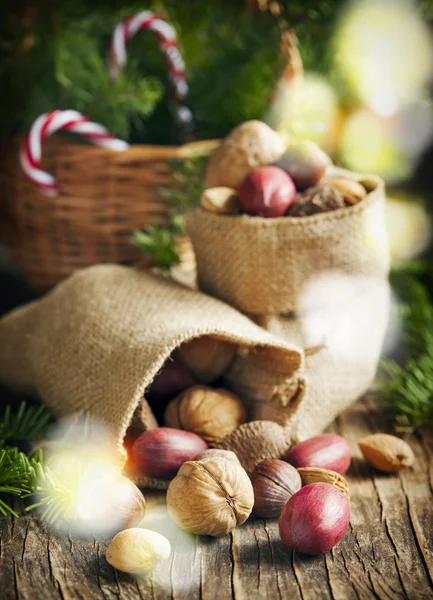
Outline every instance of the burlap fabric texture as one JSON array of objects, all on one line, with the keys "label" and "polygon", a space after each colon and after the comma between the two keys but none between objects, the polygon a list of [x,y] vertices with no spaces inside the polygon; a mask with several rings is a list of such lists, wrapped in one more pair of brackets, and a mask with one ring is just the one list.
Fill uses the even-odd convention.
[{"label": "burlap fabric texture", "polygon": [[[184,342],[203,335],[214,335],[237,344],[238,353],[228,374],[228,386],[235,388],[237,379],[236,371],[244,361],[253,361],[255,369],[249,371],[249,390],[242,396],[245,403],[251,404],[250,396],[260,396],[278,410],[279,424],[267,421],[257,421],[245,424],[217,445],[235,449],[248,469],[263,458],[280,455],[291,443],[290,424],[304,397],[303,354],[295,345],[275,337],[229,306],[220,301],[161,277],[120,266],[104,265],[89,268],[76,273],[43,298],[10,313],[0,321],[0,381],[18,390],[36,392],[58,417],[72,416],[78,420],[88,416],[108,427],[113,436],[119,460],[123,466],[126,458],[123,442],[125,433],[138,406],[142,408],[139,414],[143,430],[157,426],[150,408],[142,399],[146,389],[174,349]],[[164,488],[164,483],[141,478],[139,484]]]},{"label": "burlap fabric texture", "polygon": [[[309,305],[296,317],[260,317],[255,321],[276,336],[291,342],[305,349],[305,377],[307,384],[307,392],[290,424],[291,435],[293,439],[303,440],[324,430],[336,417],[369,389],[375,377],[387,330],[390,302],[390,290],[387,280],[327,273],[317,284],[311,294]],[[278,413],[270,414],[271,404],[257,404],[252,412],[253,419],[271,418],[279,423]]]},{"label": "burlap fabric texture", "polygon": [[198,208],[192,210],[186,217],[187,230],[193,244],[197,261],[198,285],[204,292],[221,299],[245,313],[253,315],[284,315],[297,310],[298,301],[306,283],[317,275],[327,271],[336,271],[348,275],[386,278],[389,268],[389,257],[384,214],[385,199],[383,182],[375,176],[361,177],[344,170],[331,167],[326,176],[343,175],[362,181],[370,192],[365,199],[355,206],[305,217],[287,217],[268,219],[259,217],[220,215]]},{"label": "burlap fabric texture", "polygon": [[[359,176],[348,171],[331,167],[325,177],[346,176],[362,182],[369,192],[365,199],[355,206],[307,217],[267,219],[257,217],[216,215],[198,208],[188,214],[187,226],[196,254],[199,286],[204,291],[218,297],[250,315],[261,327],[305,350],[306,393],[299,408],[290,421],[291,439],[302,440],[320,433],[344,410],[369,389],[375,376],[388,324],[390,294],[387,279],[390,262],[386,231],[384,183],[375,176]],[[253,356],[235,364],[226,378],[236,375],[231,387],[241,396],[249,395],[251,418],[269,419],[280,424],[285,415],[280,407],[270,401],[262,402],[264,395],[257,385],[251,391],[249,373],[256,372]]]}]

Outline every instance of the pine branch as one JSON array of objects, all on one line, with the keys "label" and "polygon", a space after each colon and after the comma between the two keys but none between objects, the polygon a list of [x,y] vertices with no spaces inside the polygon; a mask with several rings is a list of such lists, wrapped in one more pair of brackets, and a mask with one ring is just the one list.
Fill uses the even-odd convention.
[{"label": "pine branch", "polygon": [[141,251],[143,255],[151,259],[153,264],[162,269],[169,269],[180,262],[180,257],[176,249],[176,245],[183,230],[182,219],[173,219],[169,227],[161,227],[149,225],[145,231],[135,231],[132,237],[131,242]]},{"label": "pine branch", "polygon": [[401,306],[401,314],[403,322],[406,357],[403,366],[394,361],[382,361],[382,368],[386,377],[382,381],[379,394],[380,402],[390,415],[395,418],[399,430],[410,431],[422,424],[433,424],[433,304],[426,287],[422,283],[422,279],[431,277],[431,271],[428,266],[418,263],[394,271],[392,278],[393,288],[403,302]]},{"label": "pine branch", "polygon": [[49,422],[52,417],[51,411],[44,405],[30,406],[22,401],[16,413],[14,413],[8,404],[5,409],[0,425],[0,445],[13,440],[15,442],[33,441],[41,438],[46,432]]},{"label": "pine branch", "polygon": [[12,507],[10,503],[10,496],[15,496],[19,498],[23,498],[35,491],[37,472],[41,467],[42,454],[39,453],[30,459],[16,448],[12,447],[0,448],[0,512],[4,515],[9,513],[18,518],[18,515]]},{"label": "pine branch", "polygon": [[67,517],[71,512],[71,491],[61,484],[48,467],[43,465],[43,452],[39,450],[29,457],[14,446],[9,446],[5,443],[31,442],[41,438],[45,435],[52,416],[51,411],[43,405],[30,406],[23,401],[15,413],[10,406],[6,406],[0,425],[0,513],[4,515],[9,513],[18,518],[19,514],[12,508],[11,497],[23,499],[36,495],[38,501],[26,508],[27,511],[36,508],[44,508],[41,517],[52,523],[60,514]]},{"label": "pine branch", "polygon": [[169,159],[167,162],[173,174],[174,184],[173,188],[165,188],[161,187],[157,190],[161,196],[167,199],[169,203],[169,211],[171,215],[184,214],[188,209],[199,205],[201,195],[205,187],[205,172],[209,157],[201,155],[196,155],[186,160],[182,159]]},{"label": "pine branch", "polygon": [[3,515],[12,514],[15,518],[20,517],[12,506],[11,497],[23,499],[34,497],[36,501],[25,508],[27,512],[38,508],[40,512],[40,518],[52,524],[59,516],[70,521],[74,518],[74,504],[75,496],[72,490],[59,480],[49,467],[43,464],[43,454],[40,449],[31,459],[14,447],[0,448],[0,511]]},{"label": "pine branch", "polygon": [[[169,110],[173,95],[167,75],[167,67],[153,35],[136,35],[128,44],[128,59],[125,80],[116,91],[107,86],[107,45],[115,23],[141,10],[149,9],[162,14],[175,27],[186,66],[190,87],[189,102],[196,117],[198,138],[224,137],[232,127],[247,119],[262,118],[267,108],[270,95],[282,66],[280,58],[280,33],[274,18],[268,13],[256,14],[246,8],[246,1],[228,2],[180,2],[176,0],[148,0],[123,2],[94,0],[91,4],[82,0],[71,2],[43,3],[32,17],[23,18],[12,0],[3,0],[0,10],[0,49],[2,56],[0,67],[0,80],[5,90],[0,119],[0,128],[4,131],[25,131],[39,113],[59,108],[76,108],[120,134],[128,128],[131,140],[152,143],[178,143],[179,131]],[[331,66],[332,48],[330,42],[335,21],[345,0],[283,0],[287,20],[297,32],[306,69],[328,73]]]},{"label": "pine branch", "polygon": [[162,85],[156,78],[140,74],[137,60],[129,60],[126,71],[120,75],[116,82],[111,82],[106,55],[101,50],[99,41],[88,32],[89,25],[83,30],[81,24],[73,23],[65,28],[59,41],[56,53],[56,78],[63,90],[64,103],[68,106],[72,106],[87,115],[95,121],[103,124],[120,137],[128,139],[132,127],[138,130],[143,128],[145,119],[150,115],[162,95]]},{"label": "pine branch", "polygon": [[187,160],[173,159],[167,161],[173,173],[174,187],[170,188],[158,188],[158,193],[166,200],[171,223],[166,227],[161,227],[149,225],[145,231],[135,231],[131,241],[145,256],[150,258],[155,265],[163,269],[169,269],[180,262],[180,257],[177,251],[177,246],[179,239],[184,233],[183,215],[189,208],[199,205],[200,199],[204,186],[206,165],[208,160],[207,156],[196,155]]},{"label": "pine branch", "polygon": [[39,509],[40,513],[40,518],[52,524],[60,517],[68,521],[72,521],[74,517],[74,504],[75,496],[72,490],[59,480],[53,472],[47,467],[38,462],[35,466],[35,474],[34,485],[31,493],[35,496],[36,502],[26,507],[26,511]]}]

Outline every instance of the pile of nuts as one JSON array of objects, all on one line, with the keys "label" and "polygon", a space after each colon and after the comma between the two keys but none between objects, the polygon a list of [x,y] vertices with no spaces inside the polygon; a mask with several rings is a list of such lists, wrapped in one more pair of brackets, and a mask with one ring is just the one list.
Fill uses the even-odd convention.
[{"label": "pile of nuts", "polygon": [[202,208],[212,213],[233,215],[242,214],[272,218],[287,216],[292,217],[300,217],[351,206],[363,200],[367,193],[366,187],[356,180],[343,176],[324,177],[326,169],[332,164],[331,159],[315,144],[309,140],[293,141],[287,145],[280,135],[260,121],[247,121],[233,130],[209,160],[206,177],[206,190],[202,193],[201,204]]},{"label": "pile of nuts", "polygon": [[[287,547],[300,552],[313,555],[325,553],[341,540],[348,527],[350,518],[349,488],[344,475],[351,463],[351,450],[347,440],[336,434],[322,434],[293,445],[281,458],[262,460],[248,474],[233,451],[207,447],[247,420],[246,410],[239,398],[225,390],[210,386],[230,363],[235,353],[232,344],[206,337],[186,344],[177,351],[155,380],[146,397],[158,398],[165,408],[165,426],[140,433],[132,445],[130,454],[137,473],[154,478],[170,481],[167,492],[167,507],[169,515],[178,526],[191,534],[215,536],[226,535],[247,520],[251,514],[264,518],[278,518],[280,538]],[[138,517],[143,518],[145,503],[143,497],[132,520],[125,522],[126,529],[115,536],[109,546],[106,557],[109,563],[119,570],[133,573],[147,571],[157,562],[168,558],[171,552],[170,543],[163,535],[137,526]],[[385,434],[372,434],[360,440],[359,446],[368,464],[385,473],[395,472],[413,464],[414,456],[410,446],[399,438]],[[211,368],[203,350],[205,346],[212,350],[215,368]]]}]

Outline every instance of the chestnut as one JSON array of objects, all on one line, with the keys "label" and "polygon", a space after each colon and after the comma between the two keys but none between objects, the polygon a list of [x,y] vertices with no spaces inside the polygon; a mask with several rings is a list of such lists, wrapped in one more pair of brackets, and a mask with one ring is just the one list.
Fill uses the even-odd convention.
[{"label": "chestnut", "polygon": [[184,462],[192,460],[200,453],[208,448],[206,442],[196,434],[178,429],[159,427],[145,432],[138,437],[133,444],[131,453],[133,465],[139,474],[158,479],[172,479]]},{"label": "chestnut", "polygon": [[288,450],[283,456],[283,460],[297,468],[306,467],[317,467],[334,471],[341,474],[345,473],[350,466],[351,456],[351,450],[347,440],[336,434],[322,434],[306,440],[297,444]]},{"label": "chestnut", "polygon": [[75,515],[70,521],[71,532],[78,535],[86,535],[91,531],[98,536],[113,535],[118,532],[138,525],[145,516],[146,506],[145,498],[139,488],[127,478],[114,470],[107,469],[105,473],[99,464],[95,463],[87,468],[80,479],[78,494],[71,508],[75,508]]},{"label": "chestnut", "polygon": [[270,218],[277,217],[282,217],[294,199],[296,194],[296,188],[291,178],[284,170],[274,166],[265,166],[251,172],[243,182],[238,191],[238,193],[243,210],[248,214]]},{"label": "chestnut", "polygon": [[195,385],[196,381],[188,369],[182,363],[168,359],[155,377],[152,383],[145,394],[146,398],[157,401],[166,401],[172,399],[185,390]]},{"label": "chestnut", "polygon": [[348,528],[350,517],[350,510],[349,503],[345,495],[332,484],[324,483],[313,483],[304,487],[290,498],[283,510],[279,522],[279,531],[281,539],[285,545],[294,550],[307,554],[315,555],[325,553],[339,542]]},{"label": "chestnut", "polygon": [[324,175],[327,167],[331,165],[332,161],[326,153],[322,151],[318,145],[308,140],[302,140],[289,145],[285,152],[274,164],[287,172],[295,183],[297,190],[301,191],[316,184]]},{"label": "chestnut", "polygon": [[254,505],[253,512],[258,516],[265,518],[269,518],[278,517],[286,504],[290,497],[302,487],[302,483],[300,475],[294,467],[283,461],[276,459],[270,459],[263,461],[256,465],[250,477],[253,486],[254,494]]}]

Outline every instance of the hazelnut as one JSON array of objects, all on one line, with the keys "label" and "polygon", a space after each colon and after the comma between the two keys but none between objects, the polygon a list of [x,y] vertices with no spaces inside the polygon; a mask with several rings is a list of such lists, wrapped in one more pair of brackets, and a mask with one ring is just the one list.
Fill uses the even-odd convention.
[{"label": "hazelnut", "polygon": [[179,526],[189,533],[214,536],[224,536],[246,520],[251,512],[254,502],[254,495],[251,482],[245,470],[241,466],[222,458],[218,457],[199,461],[187,462],[182,466],[177,475],[170,484],[167,493],[167,506],[170,515]]},{"label": "hazelnut", "polygon": [[203,451],[194,458],[195,461],[198,461],[209,458],[221,457],[240,465],[240,461],[236,455],[233,451],[214,448]]},{"label": "hazelnut", "polygon": [[102,475],[100,467],[95,464],[90,466],[81,478],[76,503],[79,507],[74,518],[71,518],[71,530],[78,535],[85,534],[92,530],[95,535],[112,535],[124,529],[136,527],[143,518],[146,510],[146,501],[140,489],[126,477],[110,470]]},{"label": "hazelnut", "polygon": [[191,372],[198,383],[208,384],[217,379],[227,368],[234,358],[237,349],[236,345],[231,342],[208,336],[204,336],[188,342],[179,347],[175,354],[176,358]]},{"label": "hazelnut", "polygon": [[139,573],[151,571],[154,564],[158,561],[169,558],[171,551],[171,547],[169,541],[162,535],[154,531],[139,528],[135,528],[122,531],[113,538],[106,551],[106,561],[118,570],[128,573]]},{"label": "hazelnut", "polygon": [[290,497],[302,487],[301,478],[298,472],[294,467],[283,461],[276,459],[265,460],[257,464],[251,475],[251,479],[254,492],[254,514],[264,518],[269,518],[278,517],[286,504]]},{"label": "hazelnut", "polygon": [[234,431],[237,427],[245,422],[247,416],[245,407],[236,395],[224,389],[215,389],[204,386],[194,386],[170,402],[165,413],[165,424],[169,427],[190,431],[195,433],[209,443],[214,443]]},{"label": "hazelnut", "polygon": [[186,431],[175,429],[160,427],[145,432],[137,438],[132,447],[132,461],[135,468],[139,474],[158,479],[171,479],[177,472],[180,467],[185,461],[192,460],[198,453],[208,448],[206,442],[197,435]]}]

